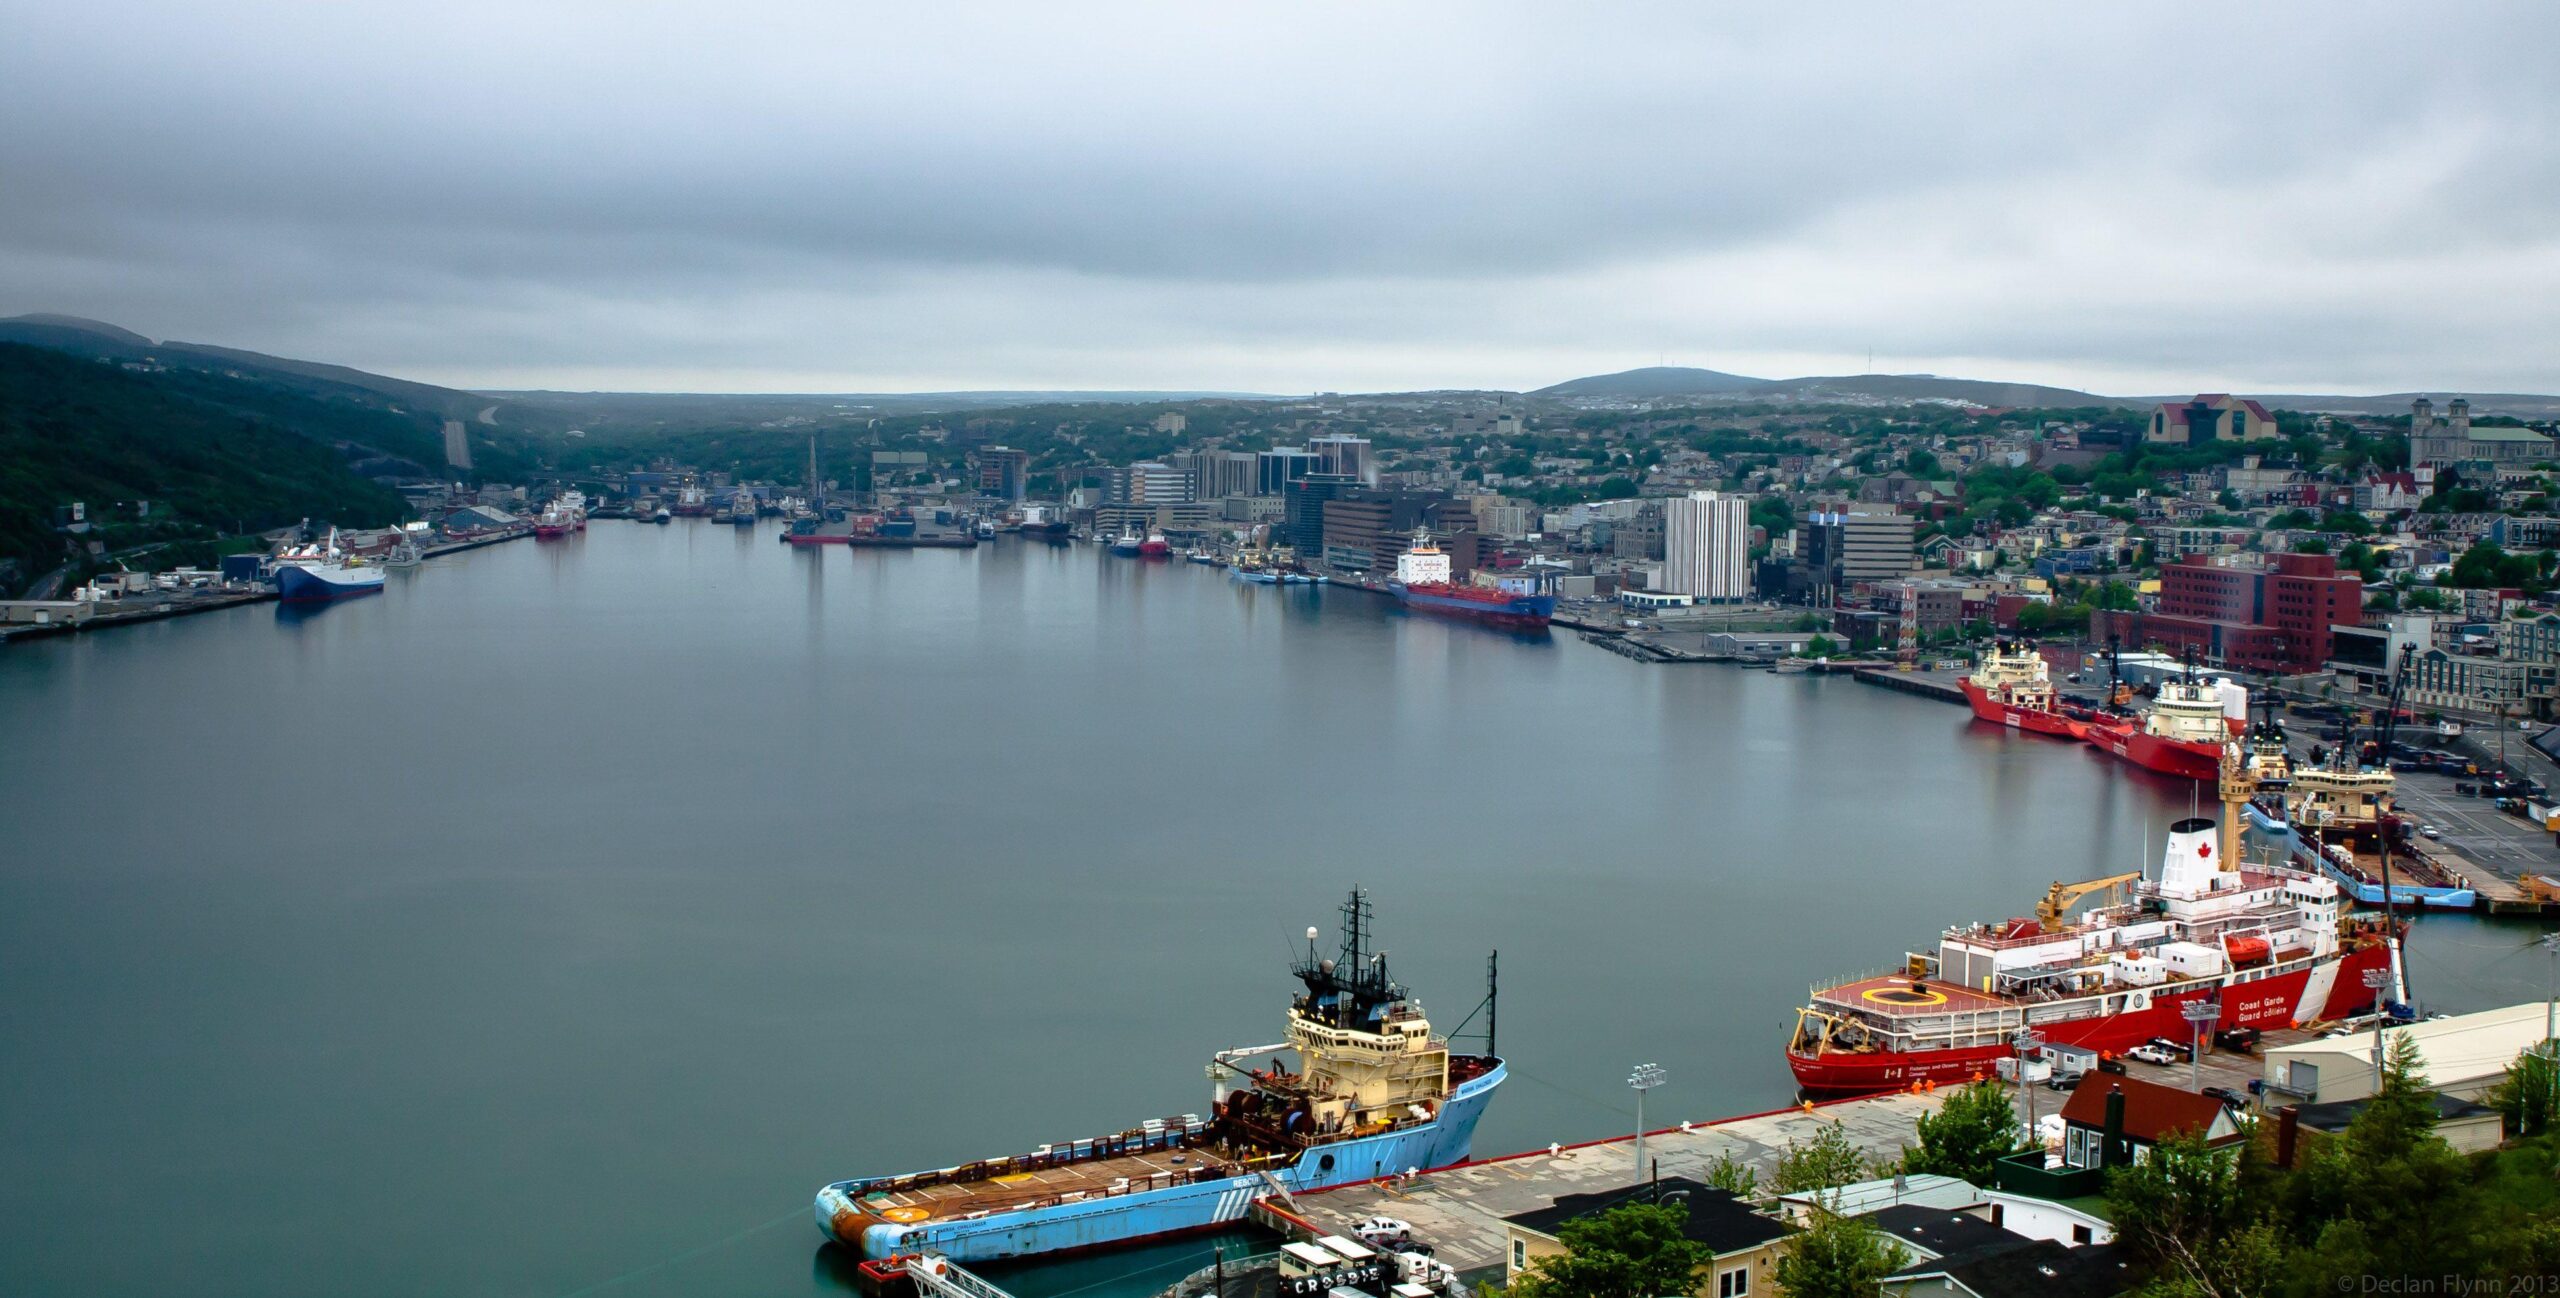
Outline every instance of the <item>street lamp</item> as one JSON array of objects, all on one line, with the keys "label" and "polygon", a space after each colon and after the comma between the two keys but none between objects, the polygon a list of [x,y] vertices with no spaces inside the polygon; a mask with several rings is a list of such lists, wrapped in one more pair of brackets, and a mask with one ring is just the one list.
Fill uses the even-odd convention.
[{"label": "street lamp", "polygon": [[2190,1090],[2200,1089],[2200,1070],[2205,1028],[2219,1017],[2219,1006],[2203,999],[2186,1002],[2180,1011],[2191,1026]]},{"label": "street lamp", "polygon": [[2028,1028],[2023,1028],[2011,1038],[2018,1053],[2018,1078],[2021,1089],[2021,1108],[2025,1111],[2027,1136],[2032,1141],[2036,1139],[2035,1099],[2030,1078],[2028,1064],[2035,1053],[2044,1043],[2040,1035]]},{"label": "street lamp", "polygon": [[2376,1073],[2375,1088],[2379,1092],[2382,1077],[2384,1056],[2382,1030],[2385,1017],[2383,992],[2390,982],[2388,971],[2381,969],[2368,969],[2362,973],[2362,982],[2375,993],[2371,1008],[2374,1024],[2373,1064]]},{"label": "street lamp", "polygon": [[1634,1146],[1637,1182],[1645,1180],[1643,1104],[1646,1092],[1667,1081],[1667,1071],[1657,1064],[1647,1063],[1636,1066],[1627,1082],[1636,1093],[1637,1103],[1637,1120]]}]

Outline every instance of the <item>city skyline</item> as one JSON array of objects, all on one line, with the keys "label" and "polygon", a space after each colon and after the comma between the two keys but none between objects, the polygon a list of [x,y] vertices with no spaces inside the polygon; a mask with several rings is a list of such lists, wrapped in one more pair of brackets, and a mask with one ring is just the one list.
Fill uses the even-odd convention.
[{"label": "city skyline", "polygon": [[1763,376],[1916,371],[2108,392],[2560,390],[2560,350],[2533,304],[2560,287],[2560,238],[2548,215],[2560,100],[2534,62],[2560,20],[2538,8],[2269,7],[2198,22],[2011,9],[1781,16],[1633,8],[1604,23],[1524,9],[982,10],[958,18],[765,5],[705,19],[665,10],[447,5],[430,19],[268,5],[206,12],[153,3],[16,11],[0,67],[0,172],[0,312],[45,311],[462,386],[724,391],[1155,389],[1269,392],[1519,389],[1659,362]]}]

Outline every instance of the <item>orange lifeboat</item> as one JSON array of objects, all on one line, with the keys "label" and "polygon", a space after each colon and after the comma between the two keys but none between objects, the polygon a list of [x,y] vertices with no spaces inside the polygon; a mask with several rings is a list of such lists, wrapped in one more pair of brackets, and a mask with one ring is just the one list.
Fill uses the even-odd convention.
[{"label": "orange lifeboat", "polygon": [[2271,953],[2270,943],[2265,937],[2254,935],[2225,935],[2222,940],[2227,955],[2234,966],[2249,966],[2266,963]]}]

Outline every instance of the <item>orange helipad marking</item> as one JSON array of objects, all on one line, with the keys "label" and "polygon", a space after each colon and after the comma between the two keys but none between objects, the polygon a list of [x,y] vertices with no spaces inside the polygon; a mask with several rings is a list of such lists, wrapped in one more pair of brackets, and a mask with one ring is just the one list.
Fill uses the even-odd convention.
[{"label": "orange helipad marking", "polygon": [[1903,987],[1881,987],[1868,989],[1861,994],[1861,998],[1869,1002],[1899,1006],[1920,1006],[1944,1004],[1948,998],[1942,993],[1932,990]]},{"label": "orange helipad marking", "polygon": [[898,1207],[885,1210],[881,1215],[889,1221],[901,1224],[908,1224],[929,1218],[932,1214],[924,1209],[912,1207]]}]

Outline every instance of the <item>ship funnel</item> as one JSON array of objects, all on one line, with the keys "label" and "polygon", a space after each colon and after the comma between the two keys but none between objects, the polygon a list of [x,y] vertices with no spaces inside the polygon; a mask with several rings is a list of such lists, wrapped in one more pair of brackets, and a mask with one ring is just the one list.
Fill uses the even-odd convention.
[{"label": "ship funnel", "polygon": [[2198,817],[2180,820],[2171,826],[2165,849],[2159,885],[2163,893],[2195,895],[2212,890],[2222,869],[2215,821]]},{"label": "ship funnel", "polygon": [[2230,721],[2245,724],[2248,718],[2249,692],[2246,687],[2226,678],[2220,683],[2219,692],[2224,717]]}]

